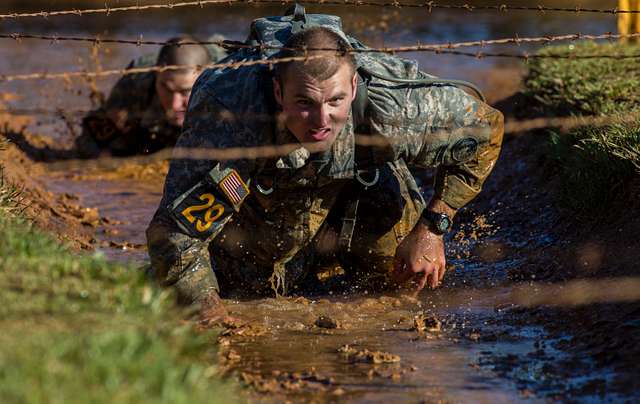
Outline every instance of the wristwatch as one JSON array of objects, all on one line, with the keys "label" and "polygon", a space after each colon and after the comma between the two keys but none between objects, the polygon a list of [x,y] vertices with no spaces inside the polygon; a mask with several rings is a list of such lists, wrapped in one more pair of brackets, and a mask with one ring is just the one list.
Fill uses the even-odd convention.
[{"label": "wristwatch", "polygon": [[439,213],[426,209],[424,209],[421,216],[428,224],[431,230],[438,235],[442,235],[447,233],[451,230],[453,223],[452,219],[447,215],[443,213]]}]

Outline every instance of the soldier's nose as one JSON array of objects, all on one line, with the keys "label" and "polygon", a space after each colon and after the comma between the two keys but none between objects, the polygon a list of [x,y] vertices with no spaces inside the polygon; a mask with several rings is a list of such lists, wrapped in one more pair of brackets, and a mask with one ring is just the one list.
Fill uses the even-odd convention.
[{"label": "soldier's nose", "polygon": [[322,107],[318,107],[314,114],[313,113],[314,117],[313,123],[316,128],[323,128],[329,125],[329,114],[327,110],[324,106],[320,106]]},{"label": "soldier's nose", "polygon": [[175,111],[181,111],[185,109],[185,98],[182,94],[178,93],[174,93],[172,97],[172,109]]}]

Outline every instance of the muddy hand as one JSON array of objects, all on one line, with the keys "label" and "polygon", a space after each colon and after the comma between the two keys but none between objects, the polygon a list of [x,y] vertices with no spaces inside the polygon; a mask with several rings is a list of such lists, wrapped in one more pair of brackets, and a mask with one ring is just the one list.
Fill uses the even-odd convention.
[{"label": "muddy hand", "polygon": [[201,305],[199,314],[198,325],[203,328],[207,328],[215,326],[225,326],[229,324],[235,324],[241,321],[230,316],[217,292],[213,291],[202,298],[200,303]]},{"label": "muddy hand", "polygon": [[427,225],[419,222],[404,240],[400,244],[397,248],[395,254],[393,278],[400,286],[410,281],[414,282],[416,292],[422,290],[427,283],[431,288],[437,287],[443,278],[446,270],[445,266],[446,262],[444,251],[444,244],[443,237],[430,231]]}]

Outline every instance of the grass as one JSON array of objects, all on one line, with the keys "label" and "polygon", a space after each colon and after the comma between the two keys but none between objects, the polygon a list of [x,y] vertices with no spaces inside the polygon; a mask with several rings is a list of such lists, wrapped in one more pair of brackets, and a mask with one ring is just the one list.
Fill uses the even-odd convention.
[{"label": "grass", "polygon": [[[578,115],[609,115],[640,110],[640,69],[637,58],[623,59],[540,59],[531,59],[528,65],[528,74],[524,81],[525,87],[524,94],[530,98],[538,113],[555,116]],[[549,55],[571,53],[577,55],[605,55],[609,54],[630,55],[640,55],[640,46],[617,44],[597,44],[590,41],[577,45],[544,47],[538,54]]]},{"label": "grass", "polygon": [[[191,325],[182,323],[183,313],[175,305],[171,293],[148,284],[141,272],[128,267],[106,262],[101,257],[72,254],[51,237],[34,228],[28,221],[12,213],[17,204],[14,198],[6,197],[0,199],[0,354],[0,403],[45,403],[105,402],[142,403],[233,402],[233,387],[216,374],[215,333],[196,333]],[[0,189],[0,195],[17,195],[15,189],[5,182]]]},{"label": "grass", "polygon": [[[14,185],[7,182],[4,177],[2,164],[0,166],[0,214],[14,214],[18,212],[21,206],[20,191]],[[0,137],[0,153],[6,149],[8,143],[5,139]]]},{"label": "grass", "polygon": [[[560,194],[563,204],[580,216],[591,218],[605,213],[617,202],[636,197],[631,184],[640,177],[640,118],[626,123],[614,123],[599,127],[588,126],[577,128],[565,134],[552,130],[550,134],[549,151],[556,174],[560,176],[562,184]],[[586,115],[622,117],[640,113],[640,69],[636,59],[573,59],[533,59],[529,66],[529,72],[524,82],[525,88],[523,92],[528,98],[527,109],[535,115],[556,116],[575,116]],[[640,54],[640,45],[582,43],[578,45],[548,47],[540,51],[541,54],[573,53],[577,55],[616,54]]]},{"label": "grass", "polygon": [[632,185],[633,180],[640,177],[640,124],[615,124],[602,127],[583,127],[568,134],[551,133],[550,142],[550,153],[557,171],[563,180],[560,195],[564,204],[580,216],[587,218],[606,213],[617,202],[637,197],[633,195],[634,189]]}]

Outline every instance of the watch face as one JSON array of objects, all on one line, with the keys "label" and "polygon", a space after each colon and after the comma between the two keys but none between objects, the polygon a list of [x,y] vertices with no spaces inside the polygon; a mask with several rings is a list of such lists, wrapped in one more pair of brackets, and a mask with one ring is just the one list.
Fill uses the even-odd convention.
[{"label": "watch face", "polygon": [[422,215],[432,227],[433,230],[441,234],[444,234],[449,232],[452,226],[452,220],[446,214],[438,213],[433,212],[428,210],[424,210]]},{"label": "watch face", "polygon": [[448,232],[449,228],[450,228],[451,222],[449,218],[445,216],[442,216],[439,221],[437,225],[438,229],[443,233],[444,233]]}]

